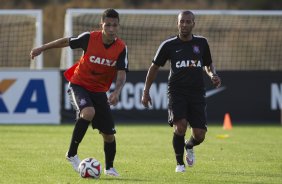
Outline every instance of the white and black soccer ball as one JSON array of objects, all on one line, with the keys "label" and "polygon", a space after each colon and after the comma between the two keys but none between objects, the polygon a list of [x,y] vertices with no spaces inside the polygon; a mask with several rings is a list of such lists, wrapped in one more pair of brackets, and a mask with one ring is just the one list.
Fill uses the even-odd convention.
[{"label": "white and black soccer ball", "polygon": [[98,179],[100,176],[102,171],[102,167],[99,161],[94,158],[86,158],[80,162],[78,169],[79,173],[82,178],[91,178]]}]

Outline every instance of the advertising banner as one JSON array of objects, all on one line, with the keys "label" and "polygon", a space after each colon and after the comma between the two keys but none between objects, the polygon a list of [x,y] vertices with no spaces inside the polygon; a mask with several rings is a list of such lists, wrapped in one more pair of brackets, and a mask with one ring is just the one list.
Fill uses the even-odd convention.
[{"label": "advertising banner", "polygon": [[[218,73],[222,79],[222,86],[219,88],[214,88],[211,83],[210,79],[206,76],[205,78],[206,88],[207,110],[208,122],[222,122],[225,114],[229,113],[233,121],[245,123],[267,123],[280,122],[280,114],[282,106],[282,72],[252,71],[223,71]],[[146,122],[167,121],[167,82],[169,71],[159,71],[156,79],[151,88],[150,93],[152,100],[152,107],[148,109],[145,109],[140,102],[147,71],[130,71],[127,76],[127,81],[122,91],[118,105],[112,108],[114,117],[118,121],[127,122]],[[62,87],[63,98],[62,99],[62,120],[66,122],[70,121],[73,122],[75,117],[75,113],[72,108],[66,95],[67,82],[63,78]],[[110,93],[114,88],[114,84],[110,87]]]},{"label": "advertising banner", "polygon": [[[282,104],[282,72],[258,71],[224,71],[226,72],[218,72],[222,78],[222,84],[221,91],[218,89],[213,90],[210,85],[207,89],[207,104],[208,118],[211,120],[222,120],[225,113],[229,113],[233,121],[247,123],[280,123]],[[208,96],[209,93],[216,92],[212,96]]]},{"label": "advertising banner", "polygon": [[1,71],[0,76],[0,124],[43,124],[59,124],[60,122],[60,86],[61,78],[59,70],[8,70],[6,71]]}]

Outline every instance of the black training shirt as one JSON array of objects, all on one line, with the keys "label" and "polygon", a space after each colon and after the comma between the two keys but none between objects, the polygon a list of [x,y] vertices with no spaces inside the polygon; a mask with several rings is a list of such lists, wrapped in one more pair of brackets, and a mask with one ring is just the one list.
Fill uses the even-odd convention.
[{"label": "black training shirt", "polygon": [[168,93],[174,93],[176,92],[182,94],[193,94],[197,93],[204,94],[205,91],[203,77],[203,66],[209,66],[212,62],[211,55],[208,43],[206,38],[198,36],[192,35],[192,40],[188,41],[183,41],[177,36],[168,39],[162,42],[158,49],[154,58],[152,62],[158,66],[165,66],[166,61],[170,60],[170,73],[168,83]]}]

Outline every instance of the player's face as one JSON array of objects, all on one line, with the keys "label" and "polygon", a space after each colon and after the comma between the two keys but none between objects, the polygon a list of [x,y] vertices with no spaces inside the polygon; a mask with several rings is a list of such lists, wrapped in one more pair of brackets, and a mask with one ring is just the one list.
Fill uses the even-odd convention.
[{"label": "player's face", "polygon": [[116,18],[110,18],[106,17],[102,23],[101,23],[103,35],[105,38],[107,42],[112,42],[116,38],[119,27],[119,20]]},{"label": "player's face", "polygon": [[194,21],[194,15],[192,14],[179,14],[178,19],[178,20],[177,24],[180,36],[185,37],[187,37],[191,35],[195,24]]}]

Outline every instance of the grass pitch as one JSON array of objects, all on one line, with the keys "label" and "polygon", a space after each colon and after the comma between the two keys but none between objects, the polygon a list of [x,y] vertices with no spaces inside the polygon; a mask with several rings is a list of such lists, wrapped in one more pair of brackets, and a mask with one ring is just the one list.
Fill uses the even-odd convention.
[{"label": "grass pitch", "polygon": [[[194,167],[187,169],[186,173],[175,173],[175,160],[172,145],[172,128],[166,125],[156,125],[152,124],[140,125],[117,125],[117,152],[115,166],[122,177],[115,178],[102,175],[98,180],[80,178],[65,159],[64,156],[68,148],[71,136],[73,125],[0,125],[0,184],[16,184],[21,183],[36,184],[40,183],[45,184],[73,184],[96,183],[115,183],[119,184],[128,183],[128,184],[135,183],[189,183],[206,184],[223,183],[236,183],[282,184],[282,126],[234,126],[232,130],[223,130],[221,126],[210,126],[204,143],[194,149],[196,156],[196,163]],[[104,158],[102,137],[99,134],[97,130],[92,130],[90,126],[84,139],[79,148],[79,155],[81,159],[88,157],[93,157],[97,159],[104,165]],[[191,135],[187,132],[186,138]]]}]

